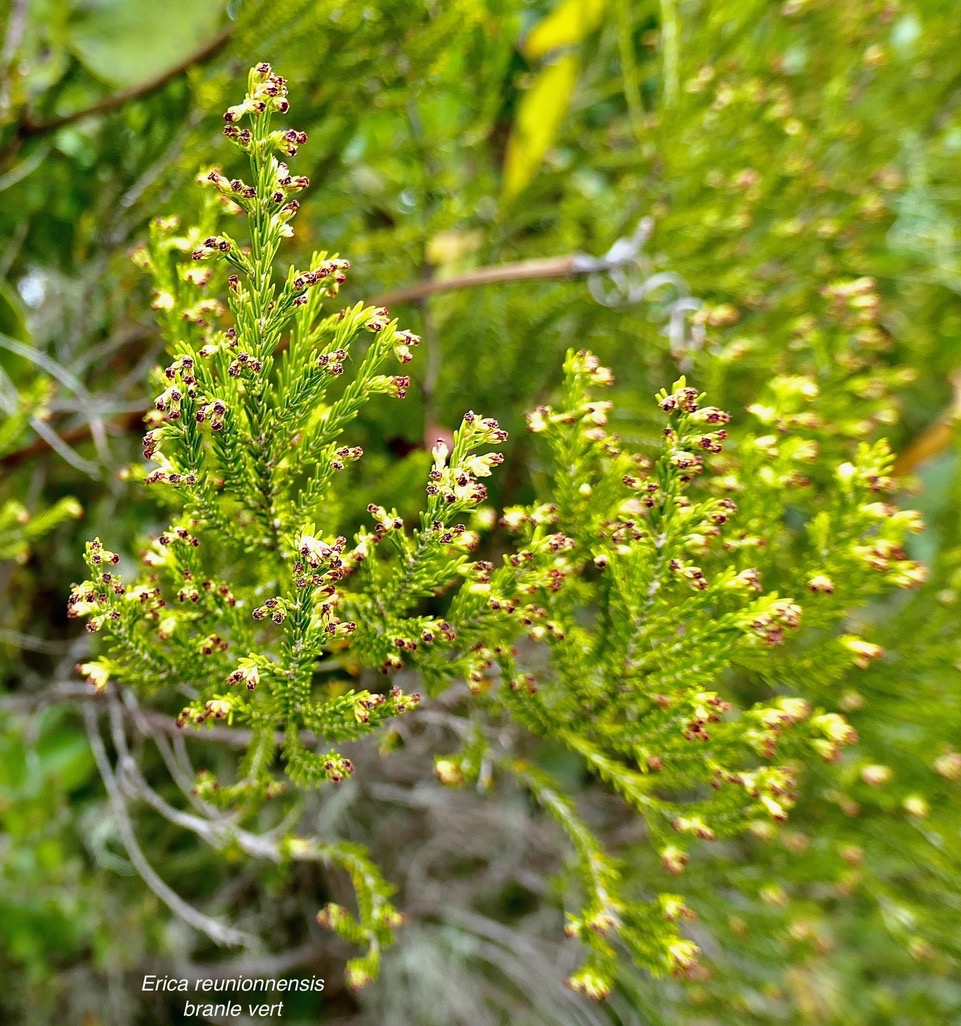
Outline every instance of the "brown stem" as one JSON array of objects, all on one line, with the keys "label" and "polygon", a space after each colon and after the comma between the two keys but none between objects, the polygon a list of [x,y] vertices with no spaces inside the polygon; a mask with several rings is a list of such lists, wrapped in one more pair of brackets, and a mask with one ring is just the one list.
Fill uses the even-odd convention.
[{"label": "brown stem", "polygon": [[[387,306],[405,302],[416,302],[431,294],[490,284],[535,279],[567,278],[592,272],[597,269],[581,261],[575,254],[561,257],[523,261],[482,268],[452,278],[423,280],[400,289],[372,298],[369,303],[376,306]],[[51,447],[44,439],[38,438],[28,446],[0,457],[0,467],[8,469],[47,452]],[[142,423],[143,413],[135,412],[108,423],[106,427],[116,434],[138,431]],[[61,437],[71,446],[90,438],[90,425],[81,425]]]},{"label": "brown stem", "polygon": [[901,477],[912,473],[921,465],[940,454],[951,445],[957,436],[958,424],[961,419],[961,370],[957,370],[951,376],[953,395],[952,402],[940,415],[935,422],[931,424],[909,443],[907,447],[898,457],[893,468],[896,476]]},{"label": "brown stem", "polygon": [[374,304],[387,306],[402,302],[416,301],[437,293],[489,284],[535,279],[567,278],[583,272],[577,266],[577,258],[571,255],[562,257],[523,261],[483,268],[450,278],[420,281],[373,299]]},{"label": "brown stem", "polygon": [[46,120],[34,120],[26,110],[22,115],[17,130],[18,136],[22,139],[49,133],[70,124],[117,109],[134,100],[150,94],[180,75],[190,67],[207,59],[221,49],[231,38],[233,27],[228,25],[222,32],[179,63],[141,84],[107,97],[85,108]]}]

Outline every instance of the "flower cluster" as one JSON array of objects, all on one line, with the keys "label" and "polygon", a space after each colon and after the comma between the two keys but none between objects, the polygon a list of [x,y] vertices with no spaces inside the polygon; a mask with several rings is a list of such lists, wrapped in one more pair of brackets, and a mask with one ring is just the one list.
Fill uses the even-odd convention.
[{"label": "flower cluster", "polygon": [[443,440],[439,440],[432,449],[433,465],[429,475],[427,490],[429,514],[436,514],[445,506],[448,514],[476,507],[487,499],[487,488],[477,479],[491,476],[493,468],[503,463],[503,454],[493,451],[478,455],[471,450],[490,444],[497,444],[506,440],[507,434],[494,419],[478,418],[471,410],[464,416],[461,440],[463,458],[449,462],[451,451]]},{"label": "flower cluster", "polygon": [[[872,573],[882,587],[914,586],[924,571],[904,553],[904,534],[921,527],[917,514],[877,503],[876,494],[889,488],[890,458],[883,447],[863,447],[826,482],[808,531],[809,546],[785,565],[780,543],[786,493],[813,494],[818,486],[802,469],[819,458],[814,441],[789,434],[729,437],[731,418],[682,379],[655,397],[667,421],[656,457],[629,453],[608,427],[612,403],[593,398],[592,389],[611,386],[614,378],[590,353],[569,352],[561,404],[536,408],[528,417],[529,430],[546,441],[553,502],[505,510],[502,523],[521,537],[522,548],[505,561],[521,564],[549,551],[555,563],[538,567],[541,599],[525,601],[523,583],[507,595],[480,583],[499,610],[511,610],[531,641],[548,648],[548,660],[517,647],[479,646],[471,686],[483,694],[500,671],[501,688],[489,693],[529,729],[570,747],[643,818],[668,873],[683,873],[689,838],[710,842],[748,829],[763,834],[786,820],[796,797],[795,760],[807,756],[834,760],[857,736],[839,713],[818,708],[805,696],[785,694],[741,706],[715,688],[736,667],[760,661],[786,686],[809,686],[814,701],[827,699],[823,682],[884,655],[879,647],[845,632],[847,612],[875,588],[855,595]],[[524,780],[537,801],[564,826],[577,853],[585,908],[569,920],[568,931],[588,947],[588,961],[571,977],[570,986],[595,998],[608,993],[616,973],[615,935],[650,971],[689,975],[696,970],[697,947],[676,932],[683,916],[655,912],[678,907],[669,894],[642,905],[621,895],[613,865],[551,782],[525,771]],[[444,757],[442,781],[461,785],[477,758]],[[804,623],[815,627],[820,659],[808,647]],[[788,593],[766,589],[768,579],[792,588]],[[576,579],[576,598],[562,585]],[[528,658],[539,667],[535,674],[523,667]],[[535,685],[546,674],[550,691]]]}]

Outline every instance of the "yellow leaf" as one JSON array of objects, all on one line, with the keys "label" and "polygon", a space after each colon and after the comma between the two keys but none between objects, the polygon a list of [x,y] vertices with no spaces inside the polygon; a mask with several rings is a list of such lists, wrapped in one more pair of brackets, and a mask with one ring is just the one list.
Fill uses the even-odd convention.
[{"label": "yellow leaf", "polygon": [[575,45],[601,24],[607,0],[563,0],[530,31],[522,46],[522,52],[529,59],[539,58],[555,48]]},{"label": "yellow leaf", "polygon": [[555,140],[575,86],[579,64],[575,55],[567,54],[541,71],[521,99],[506,150],[502,193],[506,200],[522,191],[533,178],[545,154]]},{"label": "yellow leaf", "polygon": [[426,254],[428,261],[435,266],[441,266],[455,262],[477,251],[484,242],[484,233],[479,230],[463,231],[454,230],[441,233],[432,237],[427,243]]}]

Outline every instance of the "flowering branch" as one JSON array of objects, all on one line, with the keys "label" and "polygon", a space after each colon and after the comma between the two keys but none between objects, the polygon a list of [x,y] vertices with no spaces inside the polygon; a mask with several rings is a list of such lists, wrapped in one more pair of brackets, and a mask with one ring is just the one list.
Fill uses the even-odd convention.
[{"label": "flowering branch", "polygon": [[[515,756],[504,722],[567,751],[641,821],[667,875],[683,873],[691,843],[776,829],[791,813],[805,762],[836,759],[857,735],[831,706],[841,676],[884,657],[880,646],[851,632],[850,612],[875,595],[923,584],[925,571],[907,555],[906,536],[922,528],[919,516],[888,502],[893,458],[885,444],[861,445],[841,459],[822,454],[823,424],[804,406],[817,398],[817,383],[801,376],[776,378],[749,412],[760,433],[739,427],[683,378],[655,396],[664,425],[658,444],[639,454],[608,429],[614,403],[597,397],[614,377],[589,351],[569,351],[558,399],[529,412],[528,429],[542,441],[544,481],[531,503],[502,510],[501,523],[517,540],[498,560],[475,558],[483,535],[497,521],[485,484],[502,463],[506,433],[494,419],[467,411],[451,440],[434,444],[420,502],[405,493],[358,501],[347,469],[365,455],[349,435],[368,402],[405,397],[412,379],[385,371],[392,360],[407,369],[419,341],[378,305],[329,310],[350,268],[340,256],[317,251],[306,268],[275,273],[280,244],[291,235],[306,181],[286,166],[307,136],[276,125],[289,109],[286,82],[263,63],[251,69],[245,99],[225,112],[225,136],[249,157],[250,177],[229,179],[216,167],[200,175],[209,196],[199,226],[183,230],[175,218],[158,218],[134,260],[154,279],[153,306],[169,344],[169,363],[154,375],[158,392],[144,440],[145,467],[129,471],[157,494],[171,526],[144,541],[137,564],[94,538],[86,547],[87,578],[72,587],[68,610],[97,639],[97,655],[78,668],[100,695],[110,682],[158,704],[180,732],[240,730],[242,756],[226,772],[193,774],[185,749],[157,731],[158,751],[196,812],[176,810],[145,782],[129,758],[118,706],[113,713],[118,770],[97,758],[112,799],[120,790],[217,848],[230,841],[252,858],[313,860],[348,873],[357,910],[327,904],[317,921],[365,950],[346,967],[350,987],[372,980],[402,918],[390,902],[392,889],[363,848],[337,839],[257,835],[240,824],[266,801],[286,804],[288,790],[341,784],[355,770],[348,746],[418,708],[422,695],[399,684],[414,677],[434,696],[466,682],[477,720],[455,730],[462,748],[435,757],[434,773],[445,786],[490,788],[499,776],[520,782],[572,846],[582,905],[568,914],[568,933],[587,947],[586,962],[569,986],[598,999],[612,988],[622,953],[654,974],[692,975],[699,952],[678,926],[694,914],[671,891],[626,894],[618,862],[580,818],[573,800],[540,768]],[[177,904],[145,863],[141,872],[178,916],[195,915]],[[865,284],[837,286],[835,300],[863,304]],[[246,215],[246,242],[223,230],[224,215]],[[801,513],[805,531],[792,534],[784,525],[787,508]],[[128,699],[136,723],[146,716]]]}]

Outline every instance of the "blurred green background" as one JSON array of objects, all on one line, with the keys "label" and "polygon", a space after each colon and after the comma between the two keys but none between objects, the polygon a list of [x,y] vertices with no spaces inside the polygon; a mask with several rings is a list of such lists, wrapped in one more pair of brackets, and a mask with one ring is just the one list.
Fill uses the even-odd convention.
[{"label": "blurred green background", "polygon": [[[326,993],[289,1002],[283,1022],[352,1024],[924,1024],[961,1023],[961,761],[961,706],[958,376],[961,371],[961,20],[949,0],[390,0],[350,3],[327,0],[5,0],[0,55],[0,965],[0,1020],[12,1023],[178,1023],[182,1001],[139,993],[143,974],[323,974]],[[63,610],[85,540],[109,525],[113,546],[129,548],[160,514],[117,470],[139,457],[139,415],[149,398],[146,373],[162,351],[146,285],[127,257],[158,213],[199,211],[195,173],[236,159],[220,142],[221,113],[255,61],[266,60],[291,83],[292,123],[311,135],[294,168],[312,179],[286,260],[324,248],[351,258],[346,303],[512,261],[605,253],[649,215],[654,229],[621,286],[670,271],[674,282],[630,303],[610,278],[529,280],[453,290],[391,308],[427,341],[414,367],[419,400],[377,408],[368,419],[357,496],[403,494],[422,466],[421,443],[474,407],[513,431],[497,501],[520,501],[536,468],[525,445],[522,413],[551,393],[567,347],[590,348],[614,368],[628,432],[649,431],[649,396],[683,371],[737,418],[775,373],[816,372],[841,454],[862,438],[886,436],[900,453],[906,490],[930,523],[915,552],[932,570],[924,589],[865,613],[889,655],[835,698],[862,738],[841,764],[811,768],[787,830],[704,849],[673,887],[698,908],[707,970],[692,982],[629,978],[605,1006],[590,1006],[559,986],[572,957],[560,936],[562,842],[519,796],[451,794],[434,785],[428,749],[371,764],[370,778],[305,802],[316,825],[369,843],[411,919],[373,988],[353,996],[340,982],[346,951],[312,924],[330,882],[291,870],[255,868],[180,839],[163,819],[142,818],[140,846],[163,854],[163,876],[188,895],[235,914],[264,940],[264,951],[238,956],[204,946],[170,915],[136,875],[119,837],[77,712],[87,689],[72,671],[87,649]],[[825,293],[831,283],[867,277],[875,281],[882,356],[867,370],[844,362],[854,326]],[[641,887],[657,863],[605,794],[562,765]],[[878,406],[879,380],[895,385],[896,403]],[[890,767],[882,787],[864,767]]]}]

